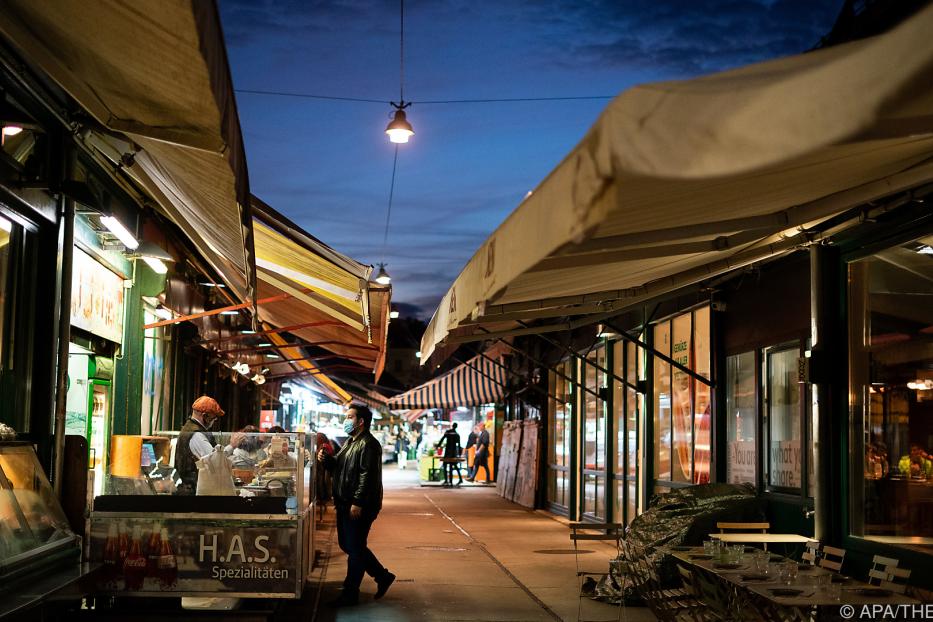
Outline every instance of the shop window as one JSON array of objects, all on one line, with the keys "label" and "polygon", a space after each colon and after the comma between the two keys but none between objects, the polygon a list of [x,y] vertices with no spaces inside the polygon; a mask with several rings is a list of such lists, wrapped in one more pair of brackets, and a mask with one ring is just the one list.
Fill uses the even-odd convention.
[{"label": "shop window", "polygon": [[548,463],[548,502],[565,508],[569,507],[570,473],[570,436],[572,395],[571,390],[572,385],[564,376],[570,377],[570,366],[565,363],[558,366],[556,370],[551,372],[549,384],[552,396],[549,400],[548,424],[549,428]]},{"label": "shop window", "polygon": [[[653,357],[655,469],[656,485],[664,488],[663,482],[706,483],[710,478],[711,438],[711,394],[708,385],[697,381],[693,376],[657,357]],[[710,313],[708,307],[703,307],[654,325],[654,348],[703,378],[710,378]]]},{"label": "shop window", "polygon": [[768,482],[771,487],[777,489],[800,490],[802,466],[801,437],[802,426],[800,388],[797,365],[799,351],[797,347],[779,349],[769,349],[765,351],[765,396],[769,442]]},{"label": "shop window", "polygon": [[849,265],[848,276],[850,440],[850,458],[852,534],[893,544],[903,543],[929,550],[933,543],[933,400],[933,294],[933,235],[880,252]]},{"label": "shop window", "polygon": [[581,368],[586,390],[582,392],[583,402],[583,428],[582,432],[583,444],[583,513],[600,518],[605,518],[606,445],[606,400],[602,398],[607,386],[607,374],[600,369],[606,369],[606,347],[598,347],[588,355]]},{"label": "shop window", "polygon": [[640,470],[639,460],[640,414],[644,412],[644,395],[634,389],[639,380],[644,380],[644,350],[631,342],[618,341],[613,344],[613,372],[615,376],[625,379],[626,384],[613,379],[615,389],[613,406],[615,413],[614,425],[616,443],[615,452],[615,520],[619,522],[630,523],[638,513],[638,477]]},{"label": "shop window", "polygon": [[727,483],[750,483],[757,486],[757,436],[756,353],[752,351],[727,357],[726,362],[726,382],[725,409],[727,440]]}]

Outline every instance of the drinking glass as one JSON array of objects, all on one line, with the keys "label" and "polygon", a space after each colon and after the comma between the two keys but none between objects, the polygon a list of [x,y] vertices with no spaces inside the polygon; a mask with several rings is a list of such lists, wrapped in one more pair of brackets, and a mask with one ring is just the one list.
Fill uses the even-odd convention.
[{"label": "drinking glass", "polygon": [[703,545],[704,553],[712,556],[715,552],[716,544],[714,540],[704,540]]},{"label": "drinking glass", "polygon": [[743,544],[736,544],[731,547],[732,559],[732,563],[740,563],[743,561],[744,553],[745,548]]},{"label": "drinking glass", "polygon": [[788,560],[781,565],[780,576],[781,581],[787,585],[791,585],[796,580],[798,573],[797,563],[791,560]]},{"label": "drinking glass", "polygon": [[769,570],[770,556],[766,551],[757,551],[754,555],[755,566],[758,572],[765,574],[768,574]]}]

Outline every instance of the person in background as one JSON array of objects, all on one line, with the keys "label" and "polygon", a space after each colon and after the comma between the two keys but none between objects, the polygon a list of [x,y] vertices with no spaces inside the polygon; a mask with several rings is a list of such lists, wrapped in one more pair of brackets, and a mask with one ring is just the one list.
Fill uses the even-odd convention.
[{"label": "person in background", "polygon": [[405,430],[400,430],[396,438],[396,448],[398,467],[400,469],[405,469],[407,465],[407,457],[409,445],[409,440]]},{"label": "person in background", "polygon": [[[468,437],[467,443],[463,450],[464,456],[469,456],[469,449],[475,446],[479,431],[479,424],[475,423],[474,424]],[[474,461],[467,464],[468,478],[473,476],[473,466],[476,462]]]},{"label": "person in background", "polygon": [[231,445],[233,449],[231,456],[232,466],[236,469],[255,469],[261,461],[268,457],[262,447],[262,443],[260,437],[258,436],[259,430],[256,426],[248,425],[239,432],[243,435],[239,437],[239,440],[235,445],[231,437]]},{"label": "person in background", "polygon": [[325,512],[327,503],[332,497],[332,479],[331,475],[323,465],[324,460],[331,458],[336,454],[333,446],[325,434],[318,432],[315,438],[315,443],[318,453],[323,452],[325,458],[319,462],[319,468],[315,468],[315,484],[316,500],[318,504],[320,518],[322,519]]},{"label": "person in background", "polygon": [[474,481],[481,467],[485,470],[487,482],[492,482],[492,476],[488,464],[488,452],[490,440],[489,434],[484,425],[479,423],[481,430],[477,436],[473,470],[471,476],[467,478],[470,482]]},{"label": "person in background", "polygon": [[[191,415],[181,430],[176,444],[174,466],[177,476],[180,480],[176,494],[181,495],[195,495],[198,477],[197,461],[212,452],[216,443],[211,429],[217,419],[224,416],[225,412],[214,398],[204,395],[195,400],[191,408]],[[243,439],[236,433],[231,439],[231,445],[238,443]]]},{"label": "person in background", "polygon": [[460,438],[457,432],[457,424],[455,421],[449,430],[447,430],[437,445],[439,448],[443,443],[444,447],[444,463],[443,463],[445,479],[443,486],[453,486],[452,478],[455,467],[459,480],[457,486],[461,485],[463,481],[459,461],[454,459],[459,459],[461,453]]},{"label": "person in background", "polygon": [[337,456],[326,456],[324,449],[318,450],[317,458],[333,475],[333,493],[337,517],[338,545],[348,555],[347,572],[340,597],[331,603],[335,606],[350,606],[358,604],[360,587],[364,574],[368,574],[375,579],[377,585],[376,600],[383,596],[397,577],[383,567],[367,545],[368,534],[382,506],[383,489],[382,482],[382,448],[370,432],[372,413],[366,406],[352,405],[347,409],[343,430],[350,436]]}]

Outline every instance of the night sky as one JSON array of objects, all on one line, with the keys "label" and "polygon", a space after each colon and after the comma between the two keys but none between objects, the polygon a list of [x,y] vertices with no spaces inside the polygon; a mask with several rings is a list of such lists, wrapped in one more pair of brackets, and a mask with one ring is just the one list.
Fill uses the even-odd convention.
[{"label": "night sky", "polygon": [[[523,1],[409,0],[405,4],[405,100],[415,102],[407,112],[416,134],[406,146],[401,144],[385,261],[393,279],[393,300],[408,312],[428,316],[468,259],[493,230],[580,140],[610,99],[493,103],[426,103],[455,100],[613,96],[637,83],[690,77],[811,49],[830,29],[843,0],[711,0]],[[399,99],[399,2],[392,1],[219,0],[245,144],[252,192],[326,243],[364,263],[381,263],[394,150],[383,131],[392,114],[390,104],[250,94],[255,90],[386,101]]]}]

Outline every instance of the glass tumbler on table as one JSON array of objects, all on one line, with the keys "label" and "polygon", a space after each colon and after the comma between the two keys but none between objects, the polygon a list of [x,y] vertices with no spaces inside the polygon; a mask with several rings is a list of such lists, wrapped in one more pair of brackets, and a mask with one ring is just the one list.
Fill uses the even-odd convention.
[{"label": "glass tumbler on table", "polygon": [[796,580],[798,573],[797,563],[792,560],[788,560],[782,564],[780,572],[780,578],[783,583],[787,585],[791,585]]}]

